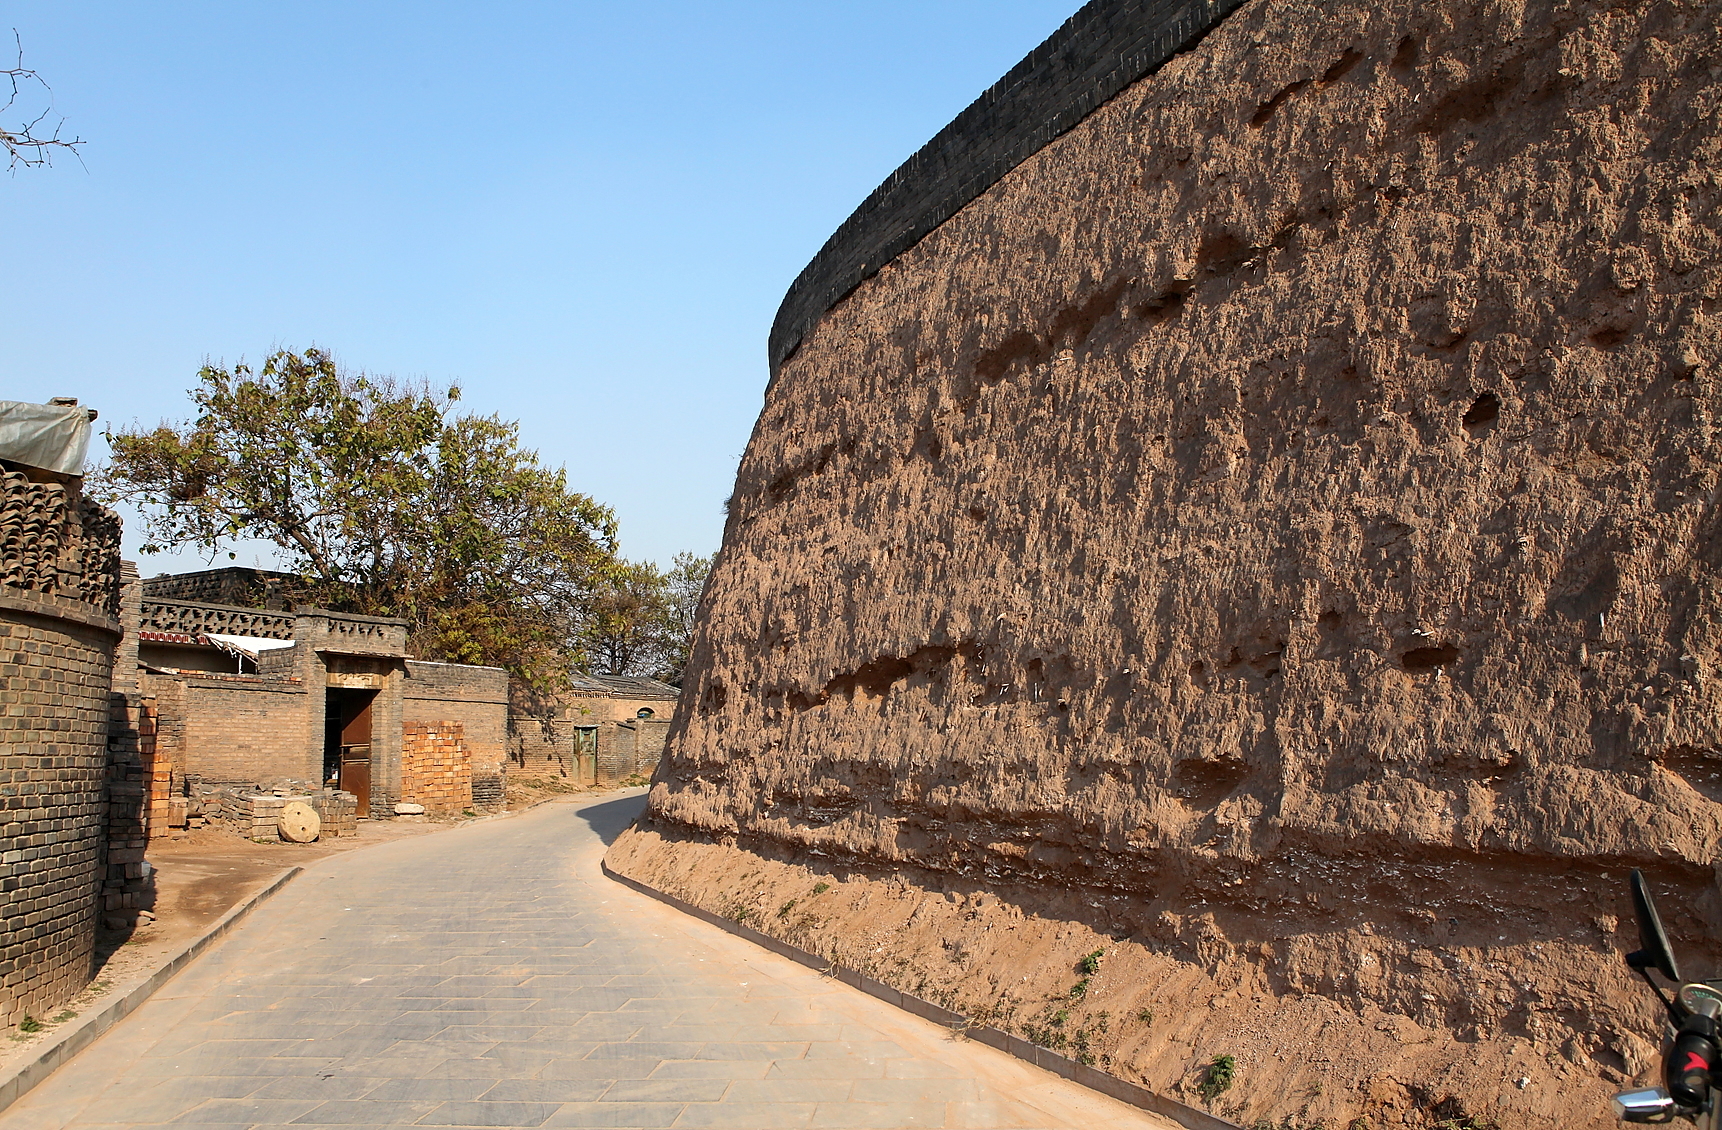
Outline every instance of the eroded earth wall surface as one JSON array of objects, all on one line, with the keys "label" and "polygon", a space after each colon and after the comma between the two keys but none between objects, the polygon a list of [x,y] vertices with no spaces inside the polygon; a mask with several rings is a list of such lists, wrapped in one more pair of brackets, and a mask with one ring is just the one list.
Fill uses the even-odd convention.
[{"label": "eroded earth wall surface", "polygon": [[685,694],[644,821],[611,850],[616,869],[1126,1077],[1196,1102],[1204,1063],[1231,1054],[1237,1072],[1211,1108],[1243,1124],[1608,1124],[1607,1093],[1653,1070],[1654,1013],[1619,961],[1632,939],[1625,869],[1645,868],[1692,966],[1722,966],[1722,904],[1714,871],[1722,810],[1722,527],[1718,510],[1718,132],[1722,65],[1716,6],[1697,2],[1255,1],[1041,150],[825,313],[778,372],[742,464]]}]

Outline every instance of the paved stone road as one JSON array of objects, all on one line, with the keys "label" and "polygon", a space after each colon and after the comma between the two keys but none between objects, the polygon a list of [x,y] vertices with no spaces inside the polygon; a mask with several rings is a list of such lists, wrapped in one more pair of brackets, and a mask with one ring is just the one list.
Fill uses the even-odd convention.
[{"label": "paved stone road", "polygon": [[119,1026],[0,1117],[0,1130],[171,1125],[202,1128],[312,1126],[777,1128],[781,1127],[1176,1128],[929,1024],[613,883],[598,872],[603,846],[641,807],[636,795],[585,805],[553,804],[510,818],[322,860]]}]

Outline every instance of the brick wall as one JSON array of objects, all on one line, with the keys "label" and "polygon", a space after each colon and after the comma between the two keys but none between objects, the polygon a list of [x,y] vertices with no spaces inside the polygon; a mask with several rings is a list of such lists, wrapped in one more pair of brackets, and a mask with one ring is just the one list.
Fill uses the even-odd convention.
[{"label": "brick wall", "polygon": [[90,977],[102,861],[108,700],[117,623],[72,602],[14,596],[0,587],[0,849],[0,1025],[16,1024],[25,1015],[42,1015],[79,991]]},{"label": "brick wall", "polygon": [[[624,694],[572,693],[561,698],[536,694],[519,685],[512,688],[513,704],[509,719],[511,760],[525,776],[553,776],[584,784],[611,785],[637,773],[648,775],[656,768],[677,703],[676,698],[631,696]],[[577,730],[593,729],[596,749],[593,755],[581,756],[577,748]],[[641,721],[636,716],[643,707],[654,711],[655,718]]]},{"label": "brick wall", "polygon": [[513,762],[525,776],[566,778],[581,783],[592,783],[591,768],[583,766],[575,755],[573,730],[575,724],[564,718],[516,717],[511,719]]},{"label": "brick wall", "polygon": [[287,610],[303,596],[304,584],[297,575],[244,567],[227,567],[189,573],[160,576],[143,581],[144,595],[153,600],[195,602],[249,608]]},{"label": "brick wall", "polygon": [[634,719],[599,728],[598,741],[596,784],[613,785],[636,775],[650,777],[661,756],[669,727],[668,720]]},{"label": "brick wall", "polygon": [[239,607],[154,599],[140,596],[140,627],[144,630],[193,637],[206,633],[226,634],[277,639],[295,639],[296,617],[288,613]]},{"label": "brick wall", "polygon": [[146,674],[147,687],[156,695],[160,721],[159,746],[179,772],[216,785],[288,786],[309,789],[321,785],[322,761],[321,730],[313,732],[306,704],[307,693],[302,681],[248,676],[189,675],[175,676]]},{"label": "brick wall", "polygon": [[508,758],[509,682],[506,670],[499,668],[409,660],[405,664],[402,695],[402,720],[405,725],[423,722],[457,721],[461,724],[470,758],[474,795],[471,803],[480,807],[499,807],[502,803],[502,778]]},{"label": "brick wall", "polygon": [[473,808],[473,766],[471,753],[465,741],[463,723],[453,720],[409,722],[403,725],[401,798],[403,802],[423,805],[427,813],[456,814]]},{"label": "brick wall", "polygon": [[111,690],[120,694],[135,693],[139,688],[139,634],[141,623],[142,587],[135,562],[122,561],[120,565],[120,581],[121,591],[118,616],[123,634],[117,646]]},{"label": "brick wall", "polygon": [[280,842],[280,817],[287,804],[296,801],[306,804],[318,814],[320,825],[319,839],[356,835],[356,798],[352,793],[326,788],[297,795],[286,791],[268,794],[250,794],[230,793],[223,797],[219,818],[240,835],[257,842]]},{"label": "brick wall", "polygon": [[76,486],[31,482],[19,473],[0,474],[0,1026],[47,1013],[80,990],[90,977],[102,867],[109,700],[115,651],[120,636],[119,525],[116,515],[83,499]]},{"label": "brick wall", "polygon": [[1196,43],[1244,0],[1092,0],[894,172],[849,217],[792,284],[773,322],[768,353],[773,377],[825,311],[1020,165],[1121,91]]}]

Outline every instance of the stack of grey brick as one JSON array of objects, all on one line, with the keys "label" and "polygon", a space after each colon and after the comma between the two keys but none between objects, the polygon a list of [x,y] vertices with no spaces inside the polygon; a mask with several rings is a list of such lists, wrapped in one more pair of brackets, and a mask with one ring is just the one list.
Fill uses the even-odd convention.
[{"label": "stack of grey brick", "polygon": [[282,794],[255,794],[247,796],[233,796],[223,815],[240,834],[255,841],[279,841],[279,820],[286,805],[292,800],[310,804],[313,798],[309,795],[290,796]]},{"label": "stack of grey brick", "polygon": [[321,822],[323,836],[353,836],[357,830],[357,798],[355,794],[327,788],[312,794],[309,802],[317,813]]},{"label": "stack of grey brick", "polygon": [[240,795],[232,792],[225,799],[221,817],[239,834],[255,841],[275,842],[279,840],[279,821],[285,806],[294,801],[304,803],[317,812],[322,828],[321,835],[333,837],[355,835],[357,828],[357,796],[334,789],[325,789],[295,796],[284,793]]}]

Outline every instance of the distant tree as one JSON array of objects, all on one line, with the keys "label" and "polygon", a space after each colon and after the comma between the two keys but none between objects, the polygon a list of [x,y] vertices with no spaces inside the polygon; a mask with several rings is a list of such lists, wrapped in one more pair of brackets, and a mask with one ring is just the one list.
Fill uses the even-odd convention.
[{"label": "distant tree", "polygon": [[46,97],[46,104],[35,117],[24,119],[16,130],[0,126],[0,145],[4,146],[12,172],[21,166],[28,167],[51,165],[55,152],[76,154],[83,141],[75,137],[67,139],[61,137],[62,119],[54,123],[51,133],[43,133],[44,125],[54,114],[51,89],[36,71],[24,67],[21,39],[14,28],[17,57],[16,65],[0,71],[10,83],[10,93],[0,110],[0,114],[10,114],[22,98],[27,87],[38,87]]},{"label": "distant tree", "polygon": [[679,687],[689,653],[700,598],[712,560],[689,553],[676,554],[671,569],[666,572],[649,563],[627,563],[612,573],[606,586],[594,598],[587,630],[586,650],[596,670],[603,674],[653,676]]},{"label": "distant tree", "polygon": [[667,614],[664,574],[650,563],[623,563],[610,574],[605,585],[594,594],[586,627],[585,650],[594,671],[611,675],[655,675],[661,667]]},{"label": "distant tree", "polygon": [[664,576],[665,606],[663,659],[658,677],[680,688],[690,655],[699,606],[712,564],[712,557],[685,552],[674,556],[672,567]]},{"label": "distant tree", "polygon": [[504,666],[541,686],[558,682],[579,653],[590,608],[617,571],[615,518],[608,508],[567,487],[563,470],[546,468],[518,444],[518,425],[495,418],[452,414],[459,392],[340,371],[328,352],[273,353],[261,367],[205,365],[190,394],[199,412],[193,422],[108,431],[113,459],[92,478],[92,487],[105,499],[133,503],[145,516],[146,554],[189,545],[213,554],[238,539],[257,538],[277,544],[316,601],[330,609],[408,619],[412,651],[423,658]]}]

